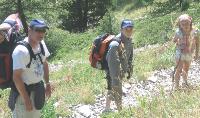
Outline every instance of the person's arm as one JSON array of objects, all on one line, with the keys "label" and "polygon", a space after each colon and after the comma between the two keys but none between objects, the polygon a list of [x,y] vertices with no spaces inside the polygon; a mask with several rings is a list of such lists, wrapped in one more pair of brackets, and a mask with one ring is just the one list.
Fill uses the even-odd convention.
[{"label": "person's arm", "polygon": [[127,79],[130,79],[131,75],[132,77],[133,71],[133,62],[132,64],[133,57],[133,53],[131,53],[131,56],[129,60],[131,60],[128,65],[129,66]]},{"label": "person's arm", "polygon": [[178,43],[180,35],[181,35],[181,33],[179,29],[178,28],[175,32],[175,33],[172,39],[172,42],[177,43]]},{"label": "person's arm", "polygon": [[13,71],[13,80],[18,91],[22,97],[27,111],[31,111],[33,108],[30,98],[25,88],[24,82],[22,80],[22,78],[21,80],[23,70],[21,69],[17,69]]},{"label": "person's arm", "polygon": [[[130,56],[128,60],[128,74],[127,79],[130,79],[131,75],[132,77],[133,71],[133,61],[132,63],[133,59],[133,46],[131,47]],[[132,45],[132,44],[131,43],[131,45]]]},{"label": "person's arm", "polygon": [[48,61],[46,60],[43,62],[44,66],[44,81],[46,85],[46,88],[45,92],[47,97],[50,97],[51,95],[51,86],[49,80],[49,70]]}]

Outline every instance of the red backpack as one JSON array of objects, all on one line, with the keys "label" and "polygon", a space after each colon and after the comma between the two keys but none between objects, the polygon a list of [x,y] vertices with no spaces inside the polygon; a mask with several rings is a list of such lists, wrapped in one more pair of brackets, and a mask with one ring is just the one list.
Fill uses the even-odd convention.
[{"label": "red backpack", "polygon": [[112,35],[111,35],[107,33],[108,34],[105,34],[101,35],[96,38],[95,39],[92,45],[92,47],[90,51],[89,62],[90,60],[90,65],[94,68],[98,69],[103,70],[107,68],[107,64],[105,58],[106,52],[107,54],[108,47],[110,43],[113,39],[116,36]]},{"label": "red backpack", "polygon": [[[12,56],[11,58],[12,52],[15,46],[17,41],[23,40],[23,36],[22,38],[20,34],[19,34],[13,30],[10,35],[9,42],[8,40],[4,38],[4,41],[0,43],[0,87],[1,89],[8,88],[10,85],[12,78]],[[0,35],[6,34],[6,31],[1,31],[1,34]]]}]

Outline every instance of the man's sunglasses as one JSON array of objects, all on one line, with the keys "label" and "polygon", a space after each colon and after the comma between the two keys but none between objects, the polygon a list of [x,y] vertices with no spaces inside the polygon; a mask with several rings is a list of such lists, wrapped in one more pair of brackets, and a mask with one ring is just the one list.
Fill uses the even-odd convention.
[{"label": "man's sunglasses", "polygon": [[46,28],[32,28],[33,30],[37,32],[41,32],[45,33],[46,32]]}]

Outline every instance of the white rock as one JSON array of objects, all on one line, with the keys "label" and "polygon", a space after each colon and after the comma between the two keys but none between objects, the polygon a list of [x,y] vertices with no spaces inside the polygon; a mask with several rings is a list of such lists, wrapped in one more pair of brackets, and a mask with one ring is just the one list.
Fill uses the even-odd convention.
[{"label": "white rock", "polygon": [[59,106],[60,104],[61,103],[57,102],[53,104],[55,108]]},{"label": "white rock", "polygon": [[87,118],[91,116],[93,112],[90,108],[90,106],[88,105],[82,105],[84,106],[79,106],[81,107],[77,108],[77,112],[85,117],[87,117]]},{"label": "white rock", "polygon": [[146,80],[148,80],[155,83],[158,79],[156,76],[151,76]]},{"label": "white rock", "polygon": [[125,82],[123,87],[127,88],[125,89],[130,89],[131,88],[131,84],[127,83],[126,84]]}]

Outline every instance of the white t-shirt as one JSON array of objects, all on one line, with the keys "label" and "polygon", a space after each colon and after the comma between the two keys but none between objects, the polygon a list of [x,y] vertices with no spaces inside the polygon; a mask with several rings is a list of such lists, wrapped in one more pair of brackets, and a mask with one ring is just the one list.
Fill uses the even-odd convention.
[{"label": "white t-shirt", "polygon": [[[35,61],[32,57],[32,61],[30,67],[31,68],[28,68],[26,67],[30,61],[30,55],[28,50],[25,46],[21,45],[18,45],[14,50],[12,55],[13,61],[13,70],[19,69],[23,69],[22,76],[22,78],[23,82],[27,84],[27,85],[37,83],[43,80],[44,73],[43,64],[42,65],[40,59],[38,55],[37,54],[36,59]],[[43,56],[41,52],[40,46],[38,43],[38,46],[34,49],[33,50],[34,54],[36,54],[40,53],[43,63],[50,54],[48,50],[44,41],[42,40],[41,42],[43,46],[45,52],[45,56]],[[28,38],[27,36],[24,40],[27,42],[28,42]]]}]

